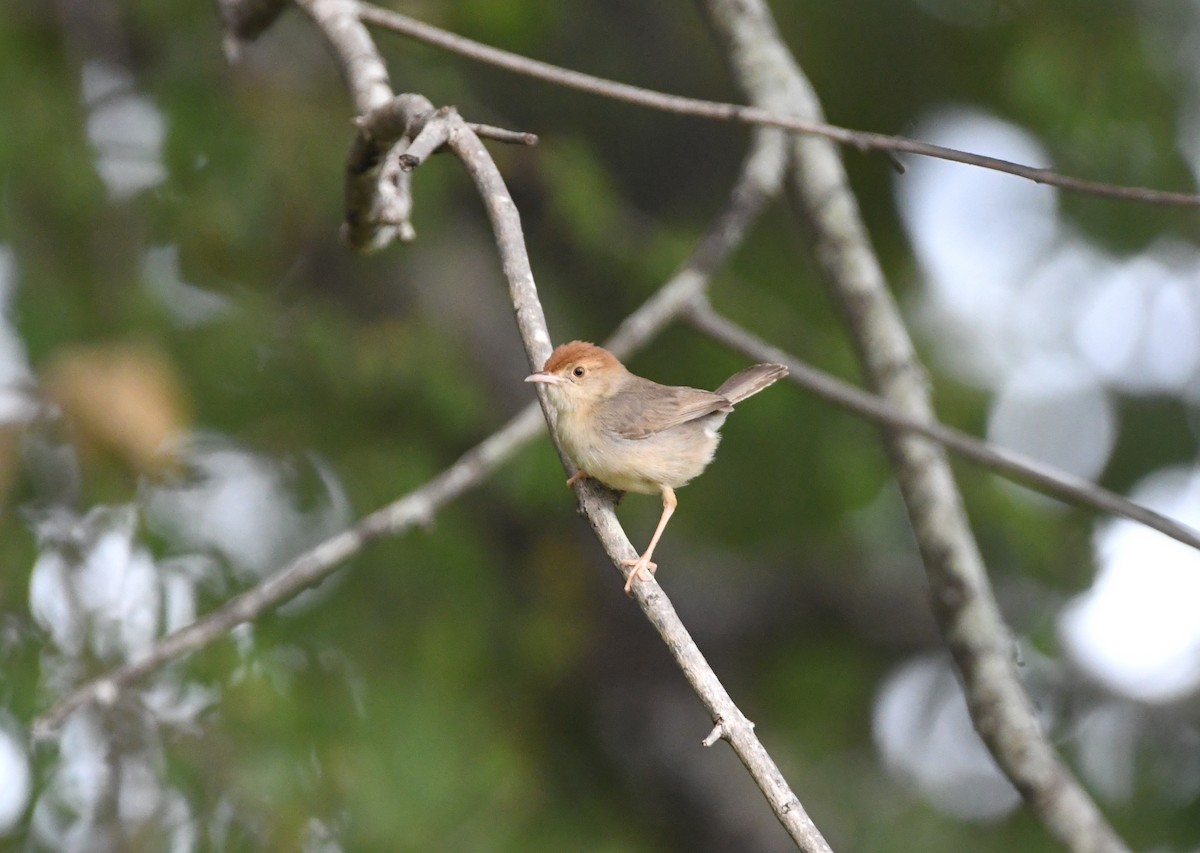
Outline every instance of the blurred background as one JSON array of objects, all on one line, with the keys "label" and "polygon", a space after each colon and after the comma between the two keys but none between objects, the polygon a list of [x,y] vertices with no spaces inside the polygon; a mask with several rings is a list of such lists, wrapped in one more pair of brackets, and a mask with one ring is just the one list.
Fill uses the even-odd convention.
[{"label": "blurred background", "polygon": [[[287,559],[438,473],[533,398],[485,215],[460,167],[436,157],[415,174],[415,244],[357,258],[337,241],[351,105],[317,32],[293,10],[228,66],[213,3],[13,0],[0,11],[0,84],[6,129],[0,136],[0,850],[788,850],[791,844],[728,748],[699,746],[711,723],[582,521],[545,437],[420,531],[373,545],[319,588],[148,682],[135,704],[76,716],[56,743],[32,744],[27,724],[71,685],[125,659],[278,568]],[[716,463],[686,491],[658,553],[662,581],[696,640],[835,849],[846,851],[1056,850],[978,744],[928,610],[923,571],[874,429],[782,383],[738,410]],[[1079,197],[966,167],[908,158],[901,176],[882,157],[845,152],[873,240],[931,369],[941,418],[1200,525],[1197,443],[1200,357],[1200,253],[1195,212]],[[1189,191],[1200,168],[1200,3],[874,0],[774,3],[781,28],[836,124],[915,137],[1099,180]],[[1054,741],[1135,849],[1200,850],[1200,558],[1156,534],[1061,505],[956,463],[969,512],[1017,645],[1022,672]],[[519,204],[542,299],[555,338],[602,339],[677,268],[732,186],[747,130],[669,116],[550,87],[378,32],[396,91],[416,91],[475,120],[540,134],[536,149],[490,146]],[[709,99],[738,98],[691,3],[425,1],[401,11],[493,45],[616,80]],[[713,286],[713,303],[775,344],[854,382],[855,362],[786,205],[775,205]],[[630,361],[631,369],[664,382],[714,387],[744,362],[679,326]],[[655,499],[631,495],[618,510],[634,543],[644,543],[661,509]]]}]

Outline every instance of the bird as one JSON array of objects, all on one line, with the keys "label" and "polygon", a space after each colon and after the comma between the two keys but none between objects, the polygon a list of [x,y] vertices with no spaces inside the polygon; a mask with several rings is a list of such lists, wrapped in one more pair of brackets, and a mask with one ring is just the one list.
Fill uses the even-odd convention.
[{"label": "bird", "polygon": [[589,477],[621,493],[661,494],[663,510],[646,550],[635,560],[621,560],[630,569],[624,588],[629,595],[636,580],[657,571],[652,555],[677,505],[675,491],[703,472],[713,458],[720,439],[719,431],[734,406],[788,374],[786,365],[762,362],[738,372],[712,392],[689,387],[664,385],[631,373],[611,352],[590,342],[575,340],[556,347],[541,370],[526,377],[524,381],[543,385],[547,399],[557,413],[557,432],[562,449],[578,469],[566,482],[570,487]]}]

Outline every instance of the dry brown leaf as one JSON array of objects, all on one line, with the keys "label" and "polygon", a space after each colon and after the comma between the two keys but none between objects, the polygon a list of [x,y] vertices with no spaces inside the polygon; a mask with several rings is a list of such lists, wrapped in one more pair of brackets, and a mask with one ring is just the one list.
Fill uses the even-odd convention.
[{"label": "dry brown leaf", "polygon": [[186,394],[167,355],[158,348],[142,343],[121,342],[63,348],[44,371],[44,388],[48,397],[60,407],[67,421],[81,442],[117,456],[140,473],[157,473],[168,464],[167,442],[182,435],[191,420]]}]

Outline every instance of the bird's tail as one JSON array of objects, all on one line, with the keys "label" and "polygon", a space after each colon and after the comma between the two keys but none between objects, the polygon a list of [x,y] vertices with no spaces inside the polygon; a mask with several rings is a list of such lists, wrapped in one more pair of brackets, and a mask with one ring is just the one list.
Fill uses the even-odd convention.
[{"label": "bird's tail", "polygon": [[755,365],[740,372],[731,377],[717,389],[715,393],[736,404],[764,389],[779,379],[787,375],[788,371],[786,365],[770,363],[764,363]]}]

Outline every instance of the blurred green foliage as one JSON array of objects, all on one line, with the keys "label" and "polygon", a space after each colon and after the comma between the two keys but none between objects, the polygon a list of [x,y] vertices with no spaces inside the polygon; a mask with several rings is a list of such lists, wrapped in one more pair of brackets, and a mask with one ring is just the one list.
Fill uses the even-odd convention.
[{"label": "blurred green foliage", "polygon": [[[199,428],[284,460],[310,454],[326,461],[360,514],[422,484],[533,398],[481,208],[455,164],[437,157],[414,176],[417,244],[354,258],[336,240],[351,106],[316,34],[294,10],[228,67],[211,3],[97,2],[111,26],[81,34],[71,5],[17,0],[0,13],[0,68],[8,130],[0,135],[0,240],[14,252],[18,282],[11,314],[36,372],[70,345],[150,340],[166,353]],[[229,802],[236,816],[220,850],[297,849],[312,816],[334,825],[346,850],[674,850],[785,849],[783,835],[723,747],[698,748],[707,723],[579,519],[544,439],[421,531],[377,544],[350,563],[317,599],[256,625],[250,651],[223,644],[182,666],[220,696],[199,729],[170,738],[168,774],[202,816]],[[930,630],[889,641],[887,626],[867,637],[852,616],[852,592],[885,576],[909,589],[924,590],[919,561],[896,510],[874,429],[781,385],[738,410],[713,469],[685,492],[660,552],[662,580],[818,823],[840,850],[1055,850],[1024,812],[985,827],[945,818],[884,772],[870,746],[870,707],[880,678],[911,651],[937,645]],[[781,28],[838,124],[903,134],[928,107],[972,103],[1033,128],[1066,171],[1118,182],[1187,187],[1174,142],[1181,92],[1153,61],[1134,3],[1004,3],[979,27],[939,21],[917,3],[870,0],[854,4],[776,3]],[[457,105],[469,118],[539,133],[537,149],[493,148],[518,202],[554,337],[601,339],[677,267],[731,185],[747,130],[662,115],[537,83],[379,33],[396,88]],[[497,3],[411,4],[404,10],[472,37],[554,63],[664,90],[720,99],[736,97],[696,12],[688,3]],[[713,302],[767,338],[835,373],[855,380],[855,362],[788,209],[775,206],[714,285]],[[957,467],[994,576],[1071,592],[1088,582],[1088,514],[1043,512],[989,475]],[[122,64],[165,120],[165,182],[126,201],[110,199],[96,173],[79,86],[83,66],[97,59]],[[0,647],[0,703],[26,722],[51,698],[37,687],[39,637],[28,616],[27,576],[38,551],[22,511],[50,500],[28,470],[0,488],[0,618],[14,636]],[[881,158],[846,154],[872,235],[902,301],[913,288],[914,270],[890,195],[895,176]],[[1138,406],[1110,476],[1123,487],[1150,467],[1194,456],[1194,433],[1176,407]],[[716,387],[740,360],[680,327],[631,360],[632,369],[663,381]],[[1195,224],[1177,211],[1067,198],[1079,225],[1121,252]],[[228,310],[203,325],[182,326],[144,280],[145,251],[175,245],[183,281],[228,300]],[[1106,806],[1135,842],[1188,846],[1200,839],[1200,820],[1138,795]],[[138,500],[140,474],[102,451],[83,451],[80,507]],[[987,399],[940,376],[933,364],[939,407],[949,421],[980,432]],[[653,524],[658,504],[632,495],[619,510],[637,543]],[[899,532],[884,544],[861,537],[873,512]],[[1016,623],[1054,648],[1036,613],[1013,613]],[[843,582],[848,593],[805,598]],[[27,849],[20,833],[0,845]]]}]

